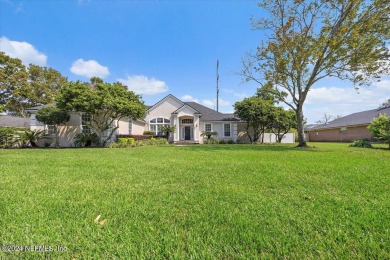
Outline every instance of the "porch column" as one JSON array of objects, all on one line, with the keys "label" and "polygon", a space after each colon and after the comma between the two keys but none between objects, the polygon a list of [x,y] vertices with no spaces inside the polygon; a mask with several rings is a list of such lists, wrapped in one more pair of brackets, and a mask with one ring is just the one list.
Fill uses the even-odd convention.
[{"label": "porch column", "polygon": [[180,121],[177,115],[176,117],[175,115],[174,119],[174,123],[175,121],[176,128],[174,136],[174,141],[179,141],[180,139],[180,126],[179,121]]},{"label": "porch column", "polygon": [[233,126],[233,140],[236,142],[237,141],[238,131],[237,123],[234,123]]}]

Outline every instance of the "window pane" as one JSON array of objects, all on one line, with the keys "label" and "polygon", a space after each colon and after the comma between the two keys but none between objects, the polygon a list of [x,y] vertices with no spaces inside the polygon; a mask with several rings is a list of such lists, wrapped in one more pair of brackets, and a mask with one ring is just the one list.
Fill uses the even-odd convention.
[{"label": "window pane", "polygon": [[163,134],[162,129],[163,125],[157,125],[157,135],[163,135],[164,133]]},{"label": "window pane", "polygon": [[211,131],[211,124],[205,124],[205,131]]},{"label": "window pane", "polygon": [[152,131],[156,132],[156,125],[150,125],[150,131]]},{"label": "window pane", "polygon": [[157,123],[163,123],[163,118],[157,118]]},{"label": "window pane", "polygon": [[230,124],[224,124],[224,136],[228,137],[229,135],[230,137]]},{"label": "window pane", "polygon": [[170,123],[170,120],[168,119],[164,119],[164,123]]},{"label": "window pane", "polygon": [[182,119],[182,124],[188,124],[193,123],[193,119]]},{"label": "window pane", "polygon": [[151,121],[150,119],[150,123],[156,123],[156,119],[152,119]]}]

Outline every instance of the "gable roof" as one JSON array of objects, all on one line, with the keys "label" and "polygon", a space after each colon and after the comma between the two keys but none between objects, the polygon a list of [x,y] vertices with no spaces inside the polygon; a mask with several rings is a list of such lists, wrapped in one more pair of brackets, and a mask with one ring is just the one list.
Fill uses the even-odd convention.
[{"label": "gable roof", "polygon": [[203,115],[201,116],[200,120],[201,122],[210,121],[239,121],[241,120],[233,115],[235,114],[225,114],[209,108],[195,102],[183,102],[188,105]]},{"label": "gable roof", "polygon": [[0,116],[0,126],[3,127],[14,127],[25,128],[29,128],[29,122],[30,122],[28,118],[17,117],[13,116],[5,115],[4,116]]},{"label": "gable roof", "polygon": [[321,124],[306,130],[310,131],[333,128],[344,127],[349,126],[368,125],[373,119],[377,117],[381,114],[386,114],[390,117],[390,107],[386,107],[384,108],[374,109],[355,113],[336,119],[326,124]]}]

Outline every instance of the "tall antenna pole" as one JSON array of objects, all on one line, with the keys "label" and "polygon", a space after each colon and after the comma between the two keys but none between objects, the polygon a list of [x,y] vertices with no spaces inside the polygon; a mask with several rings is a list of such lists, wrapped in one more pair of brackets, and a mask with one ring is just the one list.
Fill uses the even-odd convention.
[{"label": "tall antenna pole", "polygon": [[216,98],[216,109],[218,113],[219,111],[219,72],[218,74],[219,66],[219,60],[217,60],[216,73],[216,82],[217,90],[216,95],[217,93]]}]

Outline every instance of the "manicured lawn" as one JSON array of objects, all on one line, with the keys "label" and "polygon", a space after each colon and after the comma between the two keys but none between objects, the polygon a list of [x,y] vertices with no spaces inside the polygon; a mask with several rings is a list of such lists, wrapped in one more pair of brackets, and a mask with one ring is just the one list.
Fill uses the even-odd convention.
[{"label": "manicured lawn", "polygon": [[[347,144],[326,144],[316,143],[317,149],[297,149],[290,145],[222,145],[212,146],[204,145],[180,147],[141,147],[130,149],[74,149],[0,150],[0,242],[4,245],[44,245],[53,247],[53,252],[0,252],[0,257],[87,259],[120,258],[126,259],[187,258],[236,258],[293,258],[390,259],[390,151],[381,149],[369,149],[349,148]],[[102,227],[93,223],[95,217],[100,214],[109,221]],[[67,247],[65,252],[56,252],[57,246]]]}]

